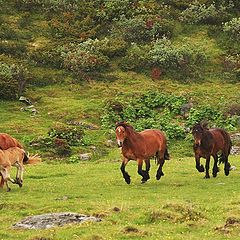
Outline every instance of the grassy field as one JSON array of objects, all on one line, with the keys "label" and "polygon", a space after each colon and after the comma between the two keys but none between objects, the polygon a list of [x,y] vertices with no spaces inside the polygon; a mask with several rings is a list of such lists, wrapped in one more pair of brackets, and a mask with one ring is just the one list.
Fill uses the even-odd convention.
[{"label": "grassy field", "polygon": [[[240,158],[231,156],[229,161],[238,168],[231,172],[229,178],[223,175],[223,165],[217,178],[203,179],[203,175],[195,170],[193,158],[180,158],[174,157],[164,165],[165,176],[159,181],[154,180],[157,167],[152,161],[152,168],[150,172],[151,179],[145,184],[140,184],[140,176],[136,174],[137,167],[135,162],[131,162],[126,168],[132,177],[132,182],[129,186],[124,182],[119,169],[120,161],[114,161],[100,160],[96,162],[82,162],[78,164],[49,164],[43,163],[32,166],[26,166],[24,185],[22,189],[14,185],[11,192],[0,191],[0,216],[1,220],[0,239],[97,239],[234,239],[240,239],[239,223],[240,219],[239,210],[240,198],[238,194],[239,190]],[[27,216],[39,214],[66,211],[92,215],[101,217],[103,221],[96,223],[86,223],[55,228],[47,230],[13,230],[11,225]],[[117,158],[121,155],[116,152]],[[229,223],[225,226],[227,219]]]}]

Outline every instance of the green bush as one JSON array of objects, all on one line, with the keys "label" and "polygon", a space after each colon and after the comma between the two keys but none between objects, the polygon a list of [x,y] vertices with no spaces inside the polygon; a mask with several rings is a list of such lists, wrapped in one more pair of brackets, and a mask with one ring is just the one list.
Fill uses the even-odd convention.
[{"label": "green bush", "polygon": [[83,74],[90,74],[103,71],[107,67],[109,63],[109,59],[99,51],[98,50],[94,45],[88,43],[90,42],[88,41],[78,44],[74,44],[70,45],[69,49],[65,50],[62,51],[62,55],[63,59],[64,67],[71,71],[75,74],[80,76]]},{"label": "green bush", "polygon": [[30,78],[30,76],[27,69],[22,66],[18,66],[14,64],[10,65],[8,65],[4,63],[0,63],[0,99],[6,99],[10,100],[18,98],[25,91],[25,87]]},{"label": "green bush", "polygon": [[156,41],[149,53],[148,60],[149,58],[150,64],[154,67],[158,67],[164,72],[169,72],[174,71],[176,76],[181,79],[188,78],[197,78],[201,77],[201,73],[203,72],[203,65],[206,61],[206,55],[201,49],[187,45],[183,45],[178,48],[172,45],[171,41],[166,38],[163,38]]},{"label": "green bush", "polygon": [[10,55],[23,56],[27,51],[27,47],[25,42],[9,40],[3,40],[1,41],[0,42],[0,53],[5,53],[3,54]]},{"label": "green bush", "polygon": [[81,145],[81,142],[84,135],[84,131],[82,126],[76,126],[66,125],[62,123],[57,123],[53,128],[49,130],[48,135],[45,137],[40,137],[36,139],[33,140],[30,144],[33,146],[51,151],[59,155],[60,156],[68,156],[71,154],[72,150],[71,146],[77,146]]},{"label": "green bush", "polygon": [[229,117],[225,116],[223,112],[210,106],[202,106],[204,107],[195,108],[191,108],[190,113],[189,111],[189,116],[186,122],[186,126],[192,127],[195,123],[198,123],[202,121],[205,121],[209,123],[209,127],[220,127],[224,128],[228,130],[236,130],[237,125],[238,125],[236,116],[231,116]]},{"label": "green bush", "polygon": [[240,17],[238,18],[234,18],[230,21],[225,23],[224,24],[223,28],[224,32],[228,33],[232,39],[234,39],[239,40],[240,34]]},{"label": "green bush", "polygon": [[102,117],[102,123],[103,127],[114,127],[115,121],[127,121],[130,123],[132,123],[136,130],[140,131],[149,128],[153,128],[160,129],[166,132],[169,139],[180,139],[184,138],[185,134],[185,130],[178,122],[176,117],[180,114],[182,105],[186,102],[186,98],[179,96],[162,94],[158,92],[148,92],[144,94],[137,97],[136,96],[126,102],[122,100],[113,101],[108,103],[105,109],[105,112]]},{"label": "green bush", "polygon": [[236,81],[240,81],[240,54],[235,54],[237,55],[229,55],[225,56],[224,60],[223,61],[224,71],[230,74],[230,78],[236,80]]},{"label": "green bush", "polygon": [[127,71],[129,70],[142,71],[140,70],[145,69],[149,66],[148,59],[148,52],[150,49],[148,45],[142,46],[133,43],[128,49],[125,56],[122,58],[119,64],[122,69]]},{"label": "green bush", "polygon": [[151,41],[161,37],[166,36],[171,37],[173,32],[174,26],[173,22],[169,20],[156,16],[147,15],[145,16],[137,16],[133,18],[127,18],[123,17],[119,20],[115,22],[113,27],[112,29],[112,33],[118,36],[121,36],[126,41],[130,43],[142,43]]},{"label": "green bush", "polygon": [[181,13],[180,20],[191,24],[200,23],[213,24],[220,23],[227,20],[230,16],[229,14],[229,10],[233,9],[234,5],[231,1],[227,4],[222,4],[218,5],[214,2],[210,4],[202,4],[197,1],[194,1],[194,2],[190,4],[190,6]]}]

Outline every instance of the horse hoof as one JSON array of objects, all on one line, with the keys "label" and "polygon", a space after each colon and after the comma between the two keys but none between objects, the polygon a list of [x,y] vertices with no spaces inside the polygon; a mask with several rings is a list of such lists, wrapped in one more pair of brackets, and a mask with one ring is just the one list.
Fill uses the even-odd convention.
[{"label": "horse hoof", "polygon": [[203,165],[200,166],[196,169],[200,172],[204,172],[204,168]]},{"label": "horse hoof", "polygon": [[9,188],[8,187],[7,192],[10,192],[11,190],[11,188]]},{"label": "horse hoof", "polygon": [[129,179],[125,179],[125,182],[128,184],[130,184],[131,181],[130,178]]},{"label": "horse hoof", "polygon": [[204,179],[209,179],[211,177],[209,176],[204,176]]},{"label": "horse hoof", "polygon": [[156,176],[156,180],[160,180],[161,176],[160,174],[160,176]]},{"label": "horse hoof", "polygon": [[216,176],[217,178],[217,174],[213,174],[214,179]]},{"label": "horse hoof", "polygon": [[147,182],[146,180],[141,180],[141,184],[143,184]]}]

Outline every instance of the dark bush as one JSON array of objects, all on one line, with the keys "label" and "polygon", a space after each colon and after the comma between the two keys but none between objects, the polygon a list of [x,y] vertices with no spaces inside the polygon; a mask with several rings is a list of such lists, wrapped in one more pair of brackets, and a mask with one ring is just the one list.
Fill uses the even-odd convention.
[{"label": "dark bush", "polygon": [[26,85],[30,78],[30,75],[27,69],[22,66],[18,66],[13,64],[12,65],[8,65],[4,63],[0,63],[0,98],[3,99],[7,99],[9,100],[18,98],[24,91]]}]

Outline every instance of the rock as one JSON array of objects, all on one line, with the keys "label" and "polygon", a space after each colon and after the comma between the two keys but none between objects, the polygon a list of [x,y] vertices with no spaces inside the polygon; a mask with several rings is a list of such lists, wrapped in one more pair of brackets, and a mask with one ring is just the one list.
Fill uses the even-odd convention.
[{"label": "rock", "polygon": [[107,140],[106,142],[106,146],[109,147],[115,147],[116,146],[116,142],[112,140]]},{"label": "rock", "polygon": [[13,228],[18,229],[50,229],[48,228],[63,226],[67,224],[75,223],[79,223],[89,221],[98,222],[102,219],[91,216],[90,216],[74,213],[66,212],[62,212],[64,213],[53,213],[40,215],[32,216],[28,217],[13,225]]},{"label": "rock", "polygon": [[240,155],[240,147],[238,146],[232,146],[232,148],[230,154],[235,155]]},{"label": "rock", "polygon": [[80,159],[81,160],[85,160],[83,161],[90,160],[92,158],[92,154],[90,153],[83,153],[85,154],[81,154],[79,155]]}]

